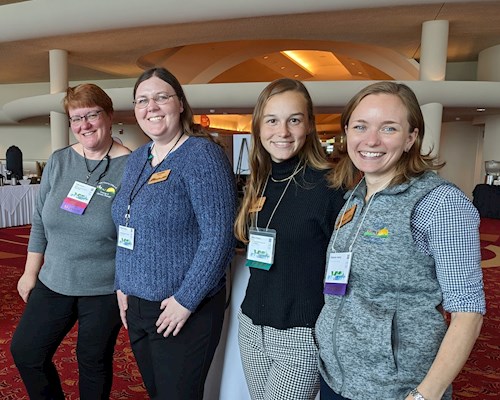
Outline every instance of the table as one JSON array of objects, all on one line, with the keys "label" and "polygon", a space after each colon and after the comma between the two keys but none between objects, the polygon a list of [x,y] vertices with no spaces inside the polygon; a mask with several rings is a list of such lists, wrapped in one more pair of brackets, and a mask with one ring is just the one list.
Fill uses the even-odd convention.
[{"label": "table", "polygon": [[31,185],[22,185],[12,186],[10,185],[0,186],[0,228],[23,225],[31,224],[33,212],[35,207],[35,201],[40,185],[36,184]]},{"label": "table", "polygon": [[491,185],[483,184],[478,184],[473,191],[473,204],[478,210],[482,218],[491,218],[500,219],[500,186]]}]

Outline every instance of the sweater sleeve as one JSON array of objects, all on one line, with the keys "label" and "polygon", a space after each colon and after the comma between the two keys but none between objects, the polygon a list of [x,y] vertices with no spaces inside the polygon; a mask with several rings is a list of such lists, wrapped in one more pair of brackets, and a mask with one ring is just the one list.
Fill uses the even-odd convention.
[{"label": "sweater sleeve", "polygon": [[197,146],[192,154],[194,162],[187,165],[184,173],[187,189],[200,231],[200,239],[195,256],[181,286],[174,296],[179,303],[193,312],[199,304],[218,284],[223,277],[227,266],[232,258],[235,244],[233,226],[236,210],[236,190],[234,176],[229,162],[221,147],[209,141],[205,146]]}]

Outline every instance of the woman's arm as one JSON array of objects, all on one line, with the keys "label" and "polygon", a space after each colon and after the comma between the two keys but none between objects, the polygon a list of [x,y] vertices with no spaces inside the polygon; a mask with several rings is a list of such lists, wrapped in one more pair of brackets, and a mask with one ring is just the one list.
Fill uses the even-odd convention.
[{"label": "woman's arm", "polygon": [[[469,312],[458,312],[451,314],[451,320],[450,325],[439,349],[438,353],[427,374],[421,383],[417,387],[418,390],[426,400],[437,400],[441,398],[446,390],[461,370],[468,358],[481,329],[483,317],[481,314]],[[405,400],[413,400],[413,396],[408,395]]]},{"label": "woman's arm", "polygon": [[[482,279],[479,228],[480,219],[477,211],[463,193],[455,187],[444,184],[431,192],[415,209],[417,219],[424,222],[416,239],[418,244],[426,243],[427,250],[436,262],[436,273],[443,295],[443,308],[452,314],[450,324],[441,343],[437,354],[426,375],[417,388],[426,400],[440,399],[458,374],[467,360],[481,329],[485,305]],[[405,399],[413,400],[413,396],[409,395]]]}]

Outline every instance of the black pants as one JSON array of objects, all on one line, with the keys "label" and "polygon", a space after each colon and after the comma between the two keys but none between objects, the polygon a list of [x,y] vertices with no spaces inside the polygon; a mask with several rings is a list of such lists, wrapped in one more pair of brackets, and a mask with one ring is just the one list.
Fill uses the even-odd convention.
[{"label": "black pants", "polygon": [[65,399],[56,367],[51,359],[63,339],[78,320],[77,360],[78,358],[80,399],[85,400],[109,399],[112,383],[112,368],[114,347],[121,325],[116,295],[90,296],[75,297],[62,295],[52,291],[39,281],[31,293],[22,317],[12,339],[11,352],[31,400],[44,399]]},{"label": "black pants", "polygon": [[350,400],[334,392],[329,386],[323,378],[324,377],[320,376],[320,400]]},{"label": "black pants", "polygon": [[155,324],[161,312],[160,307],[160,302],[152,302],[132,296],[128,297],[127,323],[131,346],[137,361],[139,369],[151,399],[167,400],[202,400],[205,381],[217,346],[219,342],[224,317],[225,293],[225,287],[214,296],[203,301],[196,310],[188,319],[186,323],[177,336],[170,335],[166,338],[156,332],[157,328]]}]

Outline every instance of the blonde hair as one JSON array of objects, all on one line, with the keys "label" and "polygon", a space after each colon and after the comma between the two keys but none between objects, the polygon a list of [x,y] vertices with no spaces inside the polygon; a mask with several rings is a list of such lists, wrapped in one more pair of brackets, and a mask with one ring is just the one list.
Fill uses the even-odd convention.
[{"label": "blonde hair", "polygon": [[331,167],[324,154],[316,129],[312,100],[305,86],[298,80],[283,78],[271,82],[260,94],[253,112],[252,121],[252,142],[249,159],[251,173],[245,188],[245,192],[239,212],[235,222],[235,236],[244,243],[248,243],[248,226],[254,223],[255,213],[249,213],[250,208],[260,196],[271,169],[271,157],[262,144],[260,137],[260,128],[265,107],[270,98],[275,95],[290,91],[294,91],[303,95],[307,103],[308,133],[304,144],[298,154],[301,163],[316,169],[327,169]]},{"label": "blonde hair", "polygon": [[[437,170],[443,167],[445,163],[439,163],[435,157],[431,156],[432,149],[426,154],[421,154],[425,128],[424,118],[419,104],[415,94],[407,85],[388,81],[383,81],[372,84],[359,91],[347,104],[341,116],[341,128],[343,133],[346,134],[345,129],[348,126],[351,115],[362,100],[369,95],[384,94],[396,96],[400,99],[407,111],[407,120],[409,124],[409,134],[418,128],[418,133],[414,143],[408,152],[404,152],[396,165],[396,172],[395,177],[391,180],[391,185],[400,184],[420,175],[429,170]],[[362,176],[362,174],[355,166],[347,154],[347,148],[341,152],[341,158],[335,168],[328,174],[328,178],[332,186],[336,188],[345,188],[352,189]]]}]

